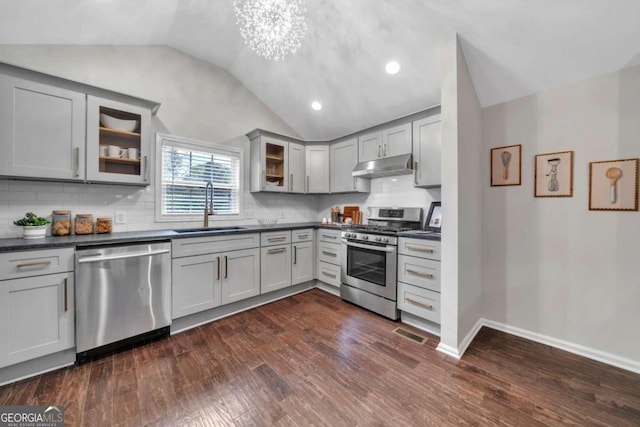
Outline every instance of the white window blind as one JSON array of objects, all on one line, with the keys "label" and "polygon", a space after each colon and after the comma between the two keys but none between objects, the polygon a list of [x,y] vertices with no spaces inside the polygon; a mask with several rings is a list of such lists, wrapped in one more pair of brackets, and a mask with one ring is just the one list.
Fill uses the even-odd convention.
[{"label": "white window blind", "polygon": [[237,151],[225,150],[220,147],[212,148],[169,140],[163,140],[161,146],[161,159],[162,163],[161,182],[161,215],[169,215],[202,214],[205,206],[205,186],[210,180],[213,184],[213,190],[214,214],[219,215],[240,215],[240,170],[241,154]]}]

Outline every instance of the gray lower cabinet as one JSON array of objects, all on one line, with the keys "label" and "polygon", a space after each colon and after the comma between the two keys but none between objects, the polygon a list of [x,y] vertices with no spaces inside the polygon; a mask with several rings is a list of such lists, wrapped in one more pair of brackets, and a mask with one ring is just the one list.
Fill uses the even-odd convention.
[{"label": "gray lower cabinet", "polygon": [[291,262],[292,264],[291,243],[266,247],[261,248],[261,294],[270,292],[290,286],[292,283]]},{"label": "gray lower cabinet", "polygon": [[221,265],[221,279],[222,283],[221,290],[221,297],[223,305],[259,295],[260,293],[260,251],[257,247],[252,249],[240,250],[221,254],[220,262],[224,264]]},{"label": "gray lower cabinet", "polygon": [[341,260],[342,250],[340,240],[341,230],[322,229],[317,230],[317,258],[316,277],[317,279],[334,287],[340,287],[341,281]]},{"label": "gray lower cabinet", "polygon": [[82,181],[85,177],[84,159],[86,94],[3,74],[0,67],[0,153],[0,175],[16,177],[45,178]]},{"label": "gray lower cabinet", "polygon": [[221,306],[220,254],[209,254],[207,255],[196,256],[174,259],[172,263],[172,318],[174,319],[216,307]]},{"label": "gray lower cabinet", "polygon": [[315,262],[314,257],[314,241],[307,241],[292,244],[293,256],[291,269],[292,281],[292,285],[298,284],[313,280],[314,276],[314,266]]},{"label": "gray lower cabinet", "polygon": [[0,368],[71,348],[75,346],[74,323],[74,277],[72,272],[60,273],[0,281]]}]

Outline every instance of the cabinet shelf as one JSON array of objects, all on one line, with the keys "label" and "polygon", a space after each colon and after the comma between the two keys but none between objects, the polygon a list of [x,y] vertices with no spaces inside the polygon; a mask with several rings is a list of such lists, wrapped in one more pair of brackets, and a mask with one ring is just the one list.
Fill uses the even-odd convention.
[{"label": "cabinet shelf", "polygon": [[139,165],[141,160],[137,159],[129,159],[113,157],[106,157],[100,156],[98,160],[113,163],[128,164]]},{"label": "cabinet shelf", "polygon": [[269,178],[275,178],[282,179],[285,177],[282,175],[276,175],[270,174],[266,174],[266,177]]},{"label": "cabinet shelf", "polygon": [[265,157],[267,160],[280,161],[284,161],[284,158],[281,156],[279,156],[267,154]]},{"label": "cabinet shelf", "polygon": [[112,134],[122,136],[136,137],[140,137],[140,133],[135,132],[125,131],[114,129],[103,127],[99,127],[100,131],[107,134]]}]

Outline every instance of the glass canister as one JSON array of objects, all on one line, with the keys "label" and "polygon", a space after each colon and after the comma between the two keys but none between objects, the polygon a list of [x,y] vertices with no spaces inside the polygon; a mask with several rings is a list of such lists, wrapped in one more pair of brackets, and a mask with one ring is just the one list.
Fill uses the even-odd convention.
[{"label": "glass canister", "polygon": [[57,236],[65,236],[71,234],[71,211],[67,210],[54,210],[52,213],[52,220],[51,231],[52,235]]},{"label": "glass canister", "polygon": [[100,218],[96,218],[96,234],[107,234],[112,232],[112,219],[108,217],[98,217]]},{"label": "glass canister", "polygon": [[75,234],[80,235],[93,234],[93,214],[76,214],[75,221]]}]

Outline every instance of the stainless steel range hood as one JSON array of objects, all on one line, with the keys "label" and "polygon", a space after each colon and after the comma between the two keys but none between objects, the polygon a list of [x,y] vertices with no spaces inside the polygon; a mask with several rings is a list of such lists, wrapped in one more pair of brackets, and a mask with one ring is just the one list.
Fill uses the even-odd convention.
[{"label": "stainless steel range hood", "polygon": [[391,157],[387,157],[365,162],[358,163],[351,174],[355,177],[372,178],[394,176],[414,173],[413,172],[412,165],[412,154],[407,154]]}]

